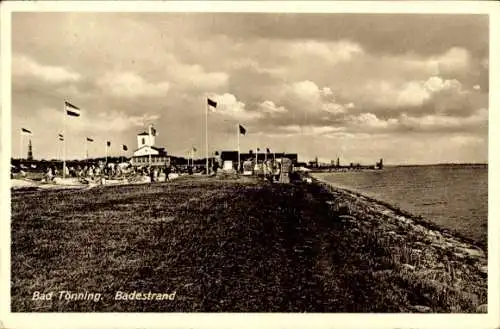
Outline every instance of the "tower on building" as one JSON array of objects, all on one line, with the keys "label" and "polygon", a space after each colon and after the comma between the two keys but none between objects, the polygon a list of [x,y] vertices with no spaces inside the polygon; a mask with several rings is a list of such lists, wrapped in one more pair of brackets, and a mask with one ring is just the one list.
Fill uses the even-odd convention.
[{"label": "tower on building", "polygon": [[155,136],[153,136],[147,133],[147,132],[143,132],[137,135],[137,148],[140,148],[144,146],[154,146],[155,142]]},{"label": "tower on building", "polygon": [[155,129],[151,125],[149,128],[149,132],[142,132],[137,135],[137,149],[135,150],[131,160],[132,165],[136,167],[142,167],[163,166],[170,165],[170,157],[167,156],[167,151],[163,148],[155,146],[155,137],[157,134]]}]

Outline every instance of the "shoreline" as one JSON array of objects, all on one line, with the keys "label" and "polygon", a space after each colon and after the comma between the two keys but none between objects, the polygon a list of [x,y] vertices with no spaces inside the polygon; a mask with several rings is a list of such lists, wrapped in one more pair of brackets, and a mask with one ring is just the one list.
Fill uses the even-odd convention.
[{"label": "shoreline", "polygon": [[[478,242],[441,227],[390,204],[348,189],[337,186],[333,183],[313,176],[313,184],[326,191],[330,194],[332,201],[327,201],[331,206],[333,212],[351,222],[356,230],[368,236],[373,234],[380,245],[387,247],[399,257],[400,262],[399,266],[412,274],[414,280],[425,282],[429,281],[434,282],[438,291],[452,289],[463,284],[474,290],[478,288],[487,290],[487,276],[488,272],[487,259],[487,250]],[[439,272],[448,278],[436,281],[434,276],[428,274]],[[487,304],[477,306],[477,310],[484,310]],[[453,306],[452,311],[456,312]]]},{"label": "shoreline", "polygon": [[332,189],[334,191],[342,191],[357,197],[362,198],[385,207],[395,212],[399,215],[407,217],[413,221],[429,229],[443,233],[445,235],[457,238],[465,242],[483,250],[487,253],[487,243],[468,237],[458,231],[446,228],[439,225],[420,215],[417,215],[388,202],[378,199],[375,197],[356,189],[339,185],[317,176],[313,174],[311,174],[313,181],[328,189]]},{"label": "shoreline", "polygon": [[[411,213],[391,204],[366,195],[360,192],[350,190],[350,189],[337,186],[333,183],[320,178],[314,177],[312,182],[325,189],[334,195],[341,193],[362,203],[365,202],[374,206],[380,206],[386,208],[392,212],[392,214],[386,213],[381,208],[374,210],[380,212],[380,214],[392,216],[396,216],[397,219],[400,220],[402,225],[406,225],[421,226],[429,232],[436,232],[446,239],[450,239],[461,245],[468,245],[473,248],[481,250],[484,254],[484,260],[487,260],[487,248],[484,247],[482,243],[463,236],[460,233],[449,230],[427,220],[421,216],[417,216]],[[431,236],[435,236],[437,233],[430,233]]]}]

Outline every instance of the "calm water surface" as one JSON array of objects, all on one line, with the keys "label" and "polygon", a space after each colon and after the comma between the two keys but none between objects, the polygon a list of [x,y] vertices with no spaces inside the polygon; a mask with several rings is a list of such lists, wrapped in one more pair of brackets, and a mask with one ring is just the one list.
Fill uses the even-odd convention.
[{"label": "calm water surface", "polygon": [[328,173],[314,174],[339,186],[350,189],[392,204],[436,223],[441,226],[460,233],[463,235],[486,244],[487,236],[488,202],[488,165],[464,165],[462,166],[425,166],[403,167],[387,167],[380,171],[371,171]]}]

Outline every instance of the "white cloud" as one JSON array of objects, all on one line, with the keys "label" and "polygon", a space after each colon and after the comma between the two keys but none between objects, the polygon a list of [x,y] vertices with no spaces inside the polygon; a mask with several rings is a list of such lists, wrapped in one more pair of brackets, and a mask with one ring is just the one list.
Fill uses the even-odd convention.
[{"label": "white cloud", "polygon": [[362,89],[365,96],[371,96],[371,102],[378,105],[387,108],[403,108],[406,106],[420,106],[427,102],[432,102],[433,97],[442,92],[446,92],[450,93],[452,97],[461,95],[465,93],[460,82],[455,79],[444,79],[438,76],[432,76],[425,80],[417,80],[401,83],[389,81],[369,81]]},{"label": "white cloud", "polygon": [[379,119],[375,114],[371,113],[364,113],[354,116],[350,116],[348,120],[351,126],[358,127],[374,128],[378,129],[383,128],[387,128],[391,126],[394,126],[398,124],[398,120],[393,118],[386,120]]},{"label": "white cloud", "polygon": [[458,80],[454,79],[448,80],[444,80],[440,77],[436,76],[432,76],[428,80],[424,82],[424,85],[427,90],[431,92],[438,92],[444,90],[454,90],[460,92],[462,87],[460,82]]},{"label": "white cloud", "polygon": [[471,58],[470,53],[466,49],[458,47],[454,47],[449,49],[446,53],[431,59],[437,62],[440,71],[461,71],[465,70],[469,67]]},{"label": "white cloud", "polygon": [[313,82],[309,80],[297,82],[287,87],[289,91],[284,95],[288,94],[291,95],[291,99],[299,102],[298,106],[303,110],[306,110],[312,112],[322,111],[334,114],[346,113],[348,104],[350,108],[354,107],[354,103],[351,102],[344,105],[337,102],[334,96],[334,93],[331,88],[327,87],[320,88]]},{"label": "white cloud", "polygon": [[402,124],[424,130],[434,129],[439,128],[462,128],[466,126],[476,126],[488,123],[488,109],[481,108],[468,117],[457,117],[441,115],[429,115],[421,117],[410,117],[406,114],[402,114],[399,120]]},{"label": "white cloud", "polygon": [[308,102],[315,102],[319,100],[320,94],[320,90],[317,85],[313,82],[309,80],[305,80],[305,81],[296,82],[291,85],[291,92],[298,96],[301,99]]},{"label": "white cloud", "polygon": [[[336,114],[345,113],[346,111],[346,106],[344,105],[339,104],[335,103],[326,103],[322,105],[322,110],[329,113]],[[350,103],[346,105],[349,105],[354,103]]]},{"label": "white cloud", "polygon": [[278,114],[287,112],[287,109],[282,106],[277,106],[274,102],[267,100],[258,104],[259,111],[273,115],[274,114]]},{"label": "white cloud", "polygon": [[430,98],[431,94],[428,89],[424,86],[422,82],[411,81],[411,82],[405,83],[399,91],[396,91],[395,100],[396,100],[395,104],[399,106],[416,106],[421,105]]},{"label": "white cloud", "polygon": [[32,77],[37,78],[49,83],[77,82],[81,79],[81,75],[73,70],[59,66],[50,66],[42,65],[29,57],[24,55],[12,55],[12,72],[13,76],[24,77]]},{"label": "white cloud", "polygon": [[164,82],[152,83],[145,80],[140,76],[132,72],[124,72],[122,73],[109,73],[100,79],[99,79],[97,83],[100,87],[108,90],[112,95],[120,97],[131,98],[143,96],[148,97],[158,97],[160,96],[165,97],[170,89],[171,85],[169,82]]},{"label": "white cloud", "polygon": [[233,94],[225,93],[220,95],[211,96],[217,103],[216,113],[231,117],[235,119],[244,119],[249,120],[256,119],[261,117],[261,113],[253,111],[246,110],[246,105],[242,102],[237,99]]}]

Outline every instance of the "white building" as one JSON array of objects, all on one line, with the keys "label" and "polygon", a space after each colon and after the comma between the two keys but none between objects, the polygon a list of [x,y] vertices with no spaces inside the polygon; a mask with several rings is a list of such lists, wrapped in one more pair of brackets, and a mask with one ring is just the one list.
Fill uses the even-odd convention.
[{"label": "white building", "polygon": [[132,165],[137,167],[142,166],[149,166],[151,163],[151,166],[165,166],[170,165],[170,159],[167,155],[167,151],[163,148],[159,148],[154,146],[155,142],[155,138],[154,134],[148,134],[147,132],[143,132],[137,135],[137,140],[138,148],[134,152],[134,154],[131,160]]}]

